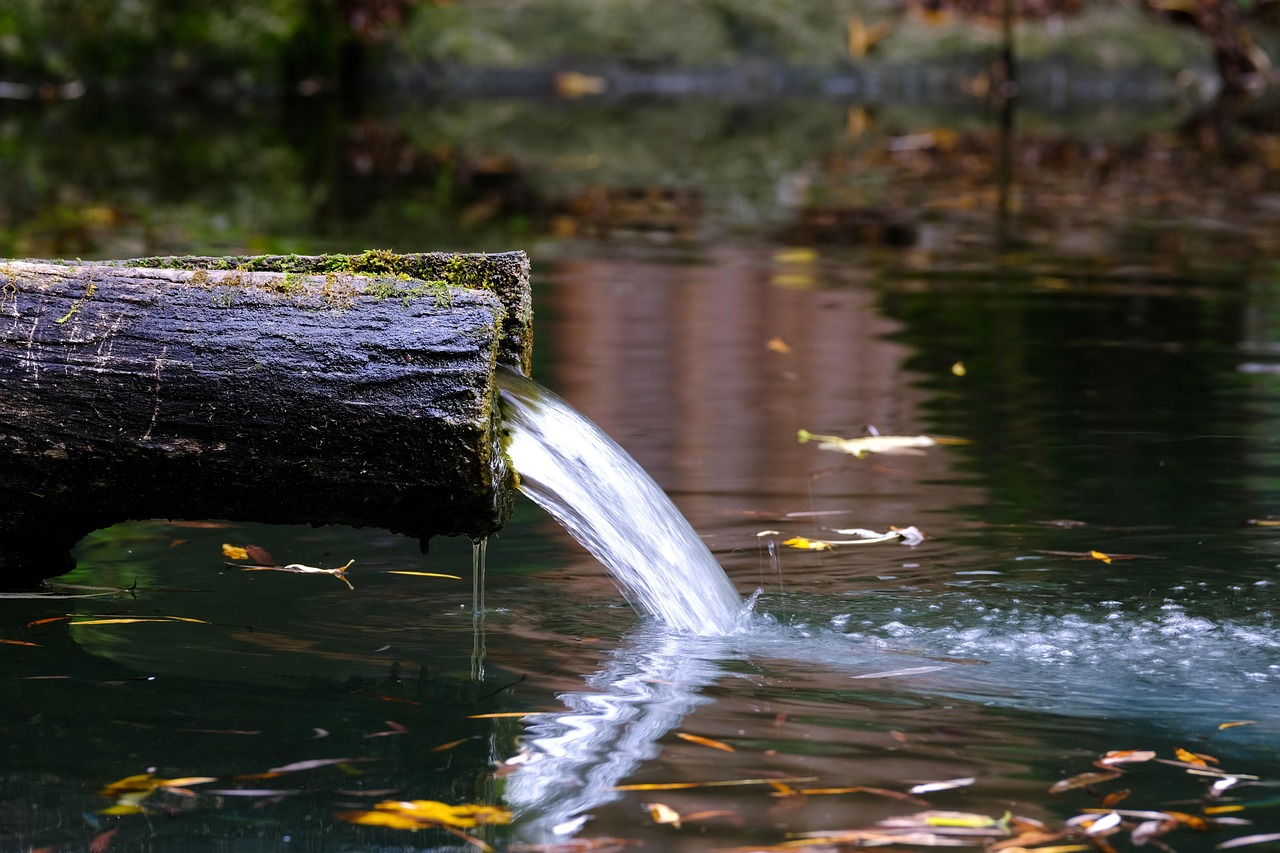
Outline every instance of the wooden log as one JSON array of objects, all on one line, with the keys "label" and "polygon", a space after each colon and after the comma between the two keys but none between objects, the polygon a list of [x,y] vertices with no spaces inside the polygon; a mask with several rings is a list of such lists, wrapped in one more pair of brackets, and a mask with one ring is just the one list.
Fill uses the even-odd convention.
[{"label": "wooden log", "polygon": [[383,528],[426,541],[433,535],[485,536],[500,528],[510,514],[514,483],[501,446],[494,369],[499,361],[529,369],[531,316],[527,258],[521,253],[479,255],[366,253],[357,255],[142,259],[122,262],[0,261],[0,587],[28,587],[73,567],[70,550],[87,532],[126,520],[152,518],[249,520],[273,523],[342,524]]}]

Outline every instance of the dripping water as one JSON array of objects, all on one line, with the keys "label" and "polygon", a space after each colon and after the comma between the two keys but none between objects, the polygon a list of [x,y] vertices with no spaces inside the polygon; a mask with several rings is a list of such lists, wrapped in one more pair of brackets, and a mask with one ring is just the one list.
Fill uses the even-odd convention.
[{"label": "dripping water", "polygon": [[485,575],[488,537],[482,537],[472,541],[472,581],[473,647],[471,661],[471,674],[473,682],[483,680],[485,672],[484,662],[486,651],[486,638],[484,622],[485,612]]},{"label": "dripping water", "polygon": [[556,395],[514,371],[503,369],[497,371],[510,457],[520,480],[520,490],[555,517],[567,531],[609,570],[626,598],[636,607],[678,631],[709,635],[734,633],[747,615],[736,589],[700,538],[653,479],[620,447],[599,428]]}]

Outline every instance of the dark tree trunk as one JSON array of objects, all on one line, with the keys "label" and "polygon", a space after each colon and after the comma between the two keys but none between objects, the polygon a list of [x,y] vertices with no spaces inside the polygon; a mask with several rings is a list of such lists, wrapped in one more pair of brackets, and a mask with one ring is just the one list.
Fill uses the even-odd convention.
[{"label": "dark tree trunk", "polygon": [[70,549],[85,533],[120,521],[145,518],[224,519],[382,527],[425,540],[436,534],[482,537],[500,528],[510,513],[514,479],[502,453],[494,380],[496,362],[529,368],[530,319],[527,259],[522,255],[395,255],[371,252],[356,256],[149,259],[108,264],[0,261],[0,579],[0,587],[26,587],[71,568]]}]

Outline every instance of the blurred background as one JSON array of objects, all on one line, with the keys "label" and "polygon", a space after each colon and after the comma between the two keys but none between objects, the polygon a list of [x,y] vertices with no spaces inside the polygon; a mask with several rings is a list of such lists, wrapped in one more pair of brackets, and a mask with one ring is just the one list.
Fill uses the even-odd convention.
[{"label": "blurred background", "polygon": [[655,4],[636,0],[272,0],[265,2],[14,0],[0,9],[0,256],[116,257],[175,252],[303,252],[355,247],[530,248],[577,238],[686,245],[738,235],[790,244],[883,248],[895,268],[936,267],[937,255],[1031,245],[1095,263],[1134,246],[1166,259],[1193,257],[1196,266],[1243,262],[1280,216],[1280,113],[1272,58],[1280,55],[1280,3],[1270,0],[677,0]]}]

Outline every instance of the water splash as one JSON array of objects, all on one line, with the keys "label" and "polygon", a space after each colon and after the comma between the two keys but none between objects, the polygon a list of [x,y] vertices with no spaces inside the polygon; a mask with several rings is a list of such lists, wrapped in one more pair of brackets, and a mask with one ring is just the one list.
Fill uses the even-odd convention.
[{"label": "water splash", "polygon": [[498,370],[505,425],[509,434],[508,452],[520,479],[520,489],[559,521],[572,536],[608,568],[630,603],[676,630],[705,635],[734,633],[746,616],[741,598],[706,546],[652,478],[602,430],[553,393],[511,370]]}]

